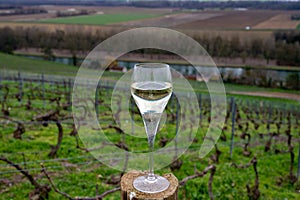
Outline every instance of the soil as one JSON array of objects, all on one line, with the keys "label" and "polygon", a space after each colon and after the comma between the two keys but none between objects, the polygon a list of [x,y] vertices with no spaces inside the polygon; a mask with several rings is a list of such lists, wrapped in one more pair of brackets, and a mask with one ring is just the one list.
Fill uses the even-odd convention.
[{"label": "soil", "polygon": [[[300,20],[291,20],[291,14],[293,13],[286,13],[284,14],[280,14],[273,17],[268,20],[262,22],[253,27],[253,29],[294,29],[300,24]],[[299,13],[300,12],[296,13],[299,14]]]},{"label": "soil", "polygon": [[196,20],[206,20],[223,14],[219,13],[211,12],[204,12],[198,13],[181,13],[175,14],[165,15],[161,17],[155,17],[157,18],[138,20],[120,23],[118,24],[123,26],[142,27],[146,27],[144,26],[153,27],[179,27],[180,29],[180,25],[183,24],[192,22]]},{"label": "soil", "polygon": [[280,11],[252,10],[247,10],[243,11],[218,11],[216,12],[217,16],[211,18],[205,19],[195,19],[195,21],[190,23],[182,24],[180,26],[176,26],[176,28],[195,29],[229,29],[245,29],[245,27],[249,26],[250,28],[266,20],[269,20],[270,18],[283,12],[284,11]]}]

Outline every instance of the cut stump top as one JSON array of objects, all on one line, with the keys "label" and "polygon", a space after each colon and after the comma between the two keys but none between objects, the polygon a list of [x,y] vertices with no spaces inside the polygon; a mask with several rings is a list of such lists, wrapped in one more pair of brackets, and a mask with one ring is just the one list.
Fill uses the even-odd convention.
[{"label": "cut stump top", "polygon": [[141,192],[137,190],[133,187],[133,182],[137,177],[142,176],[147,174],[146,172],[136,171],[130,171],[122,176],[121,183],[121,199],[124,200],[154,200],[152,199],[161,200],[176,200],[178,199],[177,194],[179,184],[178,183],[178,179],[172,174],[167,174],[163,175],[170,183],[170,185],[167,190],[163,191],[164,192],[154,193],[150,194]]}]

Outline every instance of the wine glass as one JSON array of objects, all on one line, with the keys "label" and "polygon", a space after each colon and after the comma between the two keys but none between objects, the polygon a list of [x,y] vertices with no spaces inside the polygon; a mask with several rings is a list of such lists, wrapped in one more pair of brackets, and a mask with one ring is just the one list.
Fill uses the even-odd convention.
[{"label": "wine glass", "polygon": [[167,189],[170,185],[169,181],[165,178],[154,174],[154,163],[153,158],[154,144],[155,138],[160,120],[162,114],[172,94],[172,80],[169,65],[160,63],[141,63],[134,66],[132,77],[131,88],[131,93],[136,104],[142,116],[146,132],[148,139],[149,151],[149,173],[145,176],[141,176],[135,179],[132,185],[138,190],[145,193],[156,193],[161,192]]}]

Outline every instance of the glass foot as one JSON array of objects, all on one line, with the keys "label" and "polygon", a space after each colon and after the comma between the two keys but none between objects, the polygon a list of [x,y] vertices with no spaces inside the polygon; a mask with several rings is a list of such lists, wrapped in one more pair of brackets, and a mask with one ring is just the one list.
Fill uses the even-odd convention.
[{"label": "glass foot", "polygon": [[159,176],[154,176],[156,177],[155,179],[150,181],[146,178],[148,176],[140,176],[133,181],[133,187],[139,191],[146,193],[156,193],[164,191],[168,188],[170,184],[168,180],[166,178]]}]

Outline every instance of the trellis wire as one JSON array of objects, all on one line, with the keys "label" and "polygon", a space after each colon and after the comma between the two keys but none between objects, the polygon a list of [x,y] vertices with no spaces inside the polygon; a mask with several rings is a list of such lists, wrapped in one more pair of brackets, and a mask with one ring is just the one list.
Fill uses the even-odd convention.
[{"label": "trellis wire", "polygon": [[[0,76],[0,96],[2,93],[1,87],[3,84],[3,80],[10,80],[18,83],[19,92],[18,93],[20,96],[20,101],[22,101],[24,93],[23,94],[24,83],[22,82],[31,81],[41,83],[42,87],[43,104],[45,109],[46,99],[45,94],[46,92],[45,87],[45,83],[53,84],[54,88],[52,89],[56,89],[55,86],[57,84],[61,85],[65,84],[65,88],[67,93],[66,97],[68,98],[68,102],[71,102],[71,93],[72,81],[73,80],[69,79],[66,85],[65,78],[58,78],[53,76],[49,76],[48,75],[46,79],[43,73],[42,76],[32,76],[24,75],[18,72],[16,77],[5,77]],[[283,110],[283,114],[282,123],[285,124],[287,112],[287,107],[285,103],[281,103],[283,104],[271,105],[269,104],[266,108],[267,112],[266,113],[267,115],[268,133],[270,133],[270,126],[272,113],[272,109],[280,108]],[[235,100],[232,96],[231,100],[232,128],[231,140],[230,147],[230,156],[232,156],[234,145],[235,118],[236,110],[235,104]],[[105,81],[103,84],[98,86],[104,88],[107,94],[109,94],[111,89],[113,88],[109,81]],[[200,108],[200,113],[199,117],[201,123],[202,119],[203,99],[201,93],[198,93],[199,104]],[[300,145],[299,143],[298,162],[298,166],[297,175],[299,178],[300,170]],[[40,124],[43,122],[34,122],[24,121],[24,123],[29,124]],[[254,102],[252,106],[253,108],[258,110],[258,103]],[[97,92],[96,99],[97,97],[96,106],[97,106],[99,98],[98,89],[97,87]],[[250,106],[248,99],[245,105]],[[292,110],[294,108],[288,108]],[[265,108],[265,103],[263,105]],[[244,122],[240,124],[247,123]],[[88,82],[85,84],[89,84]],[[300,108],[296,109],[297,110]]]},{"label": "trellis wire", "polygon": [[[45,160],[41,160],[29,161],[16,163],[14,164],[23,165],[27,164],[28,165],[33,164],[46,163],[59,162],[64,161],[68,161],[77,159],[86,158],[95,158],[91,155],[87,155],[89,156],[77,156],[73,157],[61,158],[49,159]],[[7,164],[0,164],[0,166],[10,166]]]},{"label": "trellis wire", "polygon": [[[32,161],[28,161],[25,163],[21,162],[15,164],[21,165],[23,165],[28,164],[26,165],[33,164],[48,163],[52,163],[64,161],[68,161],[73,159],[82,158],[95,158],[92,156],[80,156],[76,157],[66,158],[52,159],[46,160]],[[94,159],[92,160],[85,161],[83,162],[73,163],[71,164],[80,165],[92,163],[100,163],[98,160]],[[186,152],[189,153],[197,153],[199,149],[201,146],[199,145],[197,145],[192,147]],[[61,169],[66,168],[66,166],[56,165],[51,165],[49,166],[45,166],[46,169]],[[112,155],[119,155],[119,153],[113,153],[109,154],[106,154],[102,156],[106,158],[104,159],[102,157],[102,160],[111,160],[112,159]],[[19,173],[19,170],[5,170],[7,171],[2,171],[1,170],[0,175],[14,173]],[[33,167],[35,168],[29,168],[24,171],[26,171],[30,172],[31,171],[40,171],[43,169],[41,168]],[[172,148],[171,150],[171,148],[167,151],[169,152],[173,152],[173,150],[176,154],[176,150],[180,150],[182,148],[176,148],[178,149]],[[12,165],[8,164],[0,164],[0,166],[10,167]],[[114,160],[121,160],[124,158],[118,158],[114,157]],[[270,155],[264,155],[266,156],[261,156],[260,158],[268,157]],[[164,152],[161,153],[165,153],[165,150]]]}]

